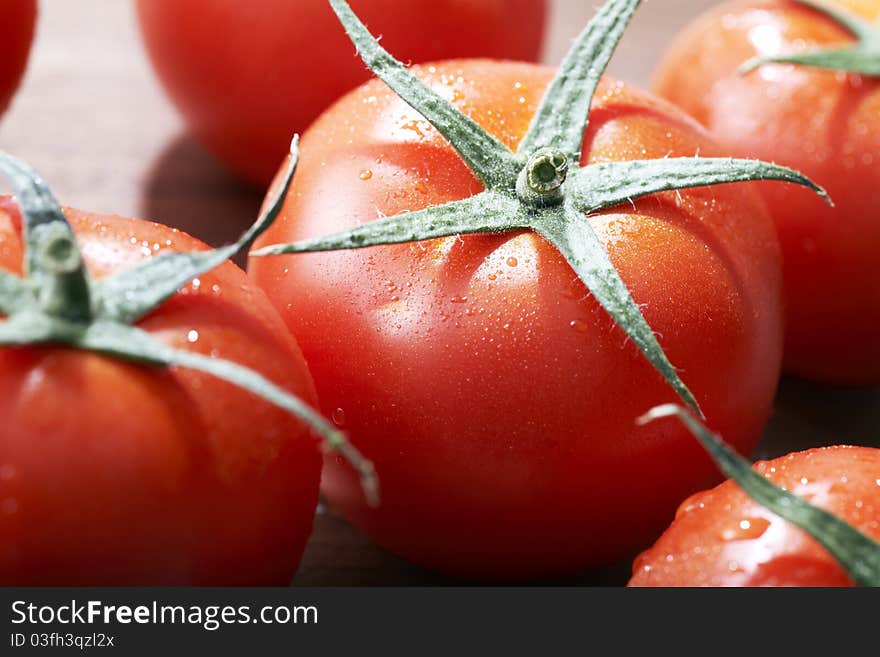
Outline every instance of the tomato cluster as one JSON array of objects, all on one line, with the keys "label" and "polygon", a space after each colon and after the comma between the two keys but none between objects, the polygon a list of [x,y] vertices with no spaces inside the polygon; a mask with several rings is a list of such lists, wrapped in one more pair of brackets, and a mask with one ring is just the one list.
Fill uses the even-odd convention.
[{"label": "tomato cluster", "polygon": [[[245,177],[265,184],[282,159],[292,133],[312,124],[277,172],[258,220],[235,245],[215,251],[167,226],[60,208],[37,173],[0,151],[0,170],[17,196],[0,198],[0,512],[0,584],[287,584],[298,567],[321,490],[331,504],[380,545],[416,563],[458,577],[501,582],[561,576],[629,558],[658,538],[678,505],[674,522],[634,564],[631,586],[880,585],[880,451],[843,446],[802,452],[751,467],[739,454],[753,450],[772,411],[781,370],[840,384],[880,383],[880,270],[880,81],[880,2],[745,0],[718,7],[686,30],[658,68],[655,96],[602,74],[639,0],[607,0],[557,71],[530,62],[539,52],[547,6],[530,0],[391,2],[323,0],[265,2],[246,15],[235,1],[142,0],[137,5],[142,32],[158,73],[196,138]],[[0,8],[13,34],[0,61],[0,111],[18,82],[32,36],[35,2]],[[227,260],[253,245],[246,274]],[[651,419],[675,413],[682,423],[640,421],[655,406]],[[405,68],[383,46],[413,61],[441,60]],[[718,467],[731,479],[711,491],[694,493],[718,482]],[[360,18],[386,35],[380,46]],[[370,71],[352,57],[346,33]]]}]

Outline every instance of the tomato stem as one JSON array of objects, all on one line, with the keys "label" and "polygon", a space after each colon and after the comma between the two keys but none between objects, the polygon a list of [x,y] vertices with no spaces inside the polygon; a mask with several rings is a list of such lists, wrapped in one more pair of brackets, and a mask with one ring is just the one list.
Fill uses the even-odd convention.
[{"label": "tomato stem", "polygon": [[547,206],[561,203],[565,197],[562,188],[568,174],[569,165],[567,156],[559,149],[543,148],[534,153],[530,158],[518,177],[516,187],[517,195],[524,204],[535,206]]},{"label": "tomato stem", "polygon": [[872,76],[880,76],[880,19],[875,25],[842,8],[818,0],[793,0],[797,3],[819,12],[849,31],[857,39],[853,46],[826,48],[804,52],[754,57],[743,64],[740,68],[740,74],[745,75],[764,65],[774,63],[785,63]]},{"label": "tomato stem", "polygon": [[89,322],[93,317],[90,286],[80,252],[70,232],[56,223],[39,226],[44,234],[40,237],[38,251],[36,257],[44,278],[39,297],[41,307],[48,315],[72,322]]},{"label": "tomato stem", "polygon": [[880,586],[880,544],[836,516],[779,487],[753,469],[752,464],[733,450],[721,437],[713,433],[686,410],[679,406],[670,404],[657,407],[638,420],[641,425],[661,418],[674,417],[681,421],[703,446],[723,473],[737,482],[744,491],[758,503],[807,532],[823,546],[841,565],[854,582],[863,586]]},{"label": "tomato stem", "polygon": [[418,79],[382,48],[344,0],[329,1],[364,62],[401,98],[424,116],[448,141],[488,189],[469,199],[376,220],[339,233],[290,244],[270,245],[250,254],[255,257],[339,249],[350,249],[467,234],[531,229],[550,241],[561,252],[593,296],[677,394],[695,413],[701,413],[696,399],[673,367],[584,214],[602,210],[660,191],[746,180],[783,180],[822,191],[802,174],[769,163],[699,158],[674,158],[655,161],[589,165],[575,170],[582,157],[580,153],[595,91],[624,31],[639,5],[639,0],[607,0],[577,38],[546,93],[528,131],[515,154]]},{"label": "tomato stem", "polygon": [[0,308],[8,318],[0,324],[0,346],[61,345],[107,355],[148,366],[181,367],[203,371],[283,409],[306,424],[322,441],[326,449],[340,454],[360,475],[368,505],[378,504],[378,486],[372,463],[363,457],[339,430],[299,398],[250,369],[234,362],[172,348],[131,324],[161,305],[189,280],[226,262],[231,256],[250,245],[278,217],[298,163],[297,138],[293,139],[286,173],[270,203],[239,241],[224,248],[192,253],[163,253],[94,284],[90,279],[74,235],[62,211],[43,180],[28,165],[0,151],[0,172],[11,180],[22,213],[25,238],[26,277],[22,279],[0,269]]}]

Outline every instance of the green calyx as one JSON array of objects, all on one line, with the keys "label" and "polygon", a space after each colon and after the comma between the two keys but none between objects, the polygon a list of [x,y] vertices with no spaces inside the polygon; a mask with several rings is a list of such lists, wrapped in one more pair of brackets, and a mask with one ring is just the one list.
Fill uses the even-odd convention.
[{"label": "green calyx", "polygon": [[676,417],[691,431],[724,474],[735,481],[750,497],[769,510],[807,532],[825,548],[841,565],[854,582],[862,586],[880,587],[880,544],[853,527],[843,520],[776,485],[753,469],[752,464],[725,443],[721,437],[714,434],[685,409],[675,405],[670,404],[657,407],[637,421],[641,425],[661,418]]},{"label": "green calyx", "polygon": [[325,447],[341,454],[360,474],[368,503],[378,503],[378,488],[373,466],[347,441],[347,437],[304,402],[251,369],[228,361],[170,347],[132,324],[161,305],[190,280],[222,264],[242,249],[247,248],[278,217],[298,161],[297,139],[291,143],[291,157],[280,188],[253,226],[234,244],[219,249],[190,253],[163,253],[97,282],[89,277],[72,230],[44,181],[28,165],[0,151],[0,173],[10,180],[23,216],[26,275],[22,278],[0,269],[0,312],[7,317],[0,324],[0,346],[62,345],[151,366],[188,368],[204,372],[247,391],[283,409],[304,422],[322,440]]},{"label": "green calyx", "polygon": [[271,245],[250,254],[257,257],[283,254],[358,248],[466,234],[532,230],[554,244],[593,295],[686,404],[700,414],[699,404],[667,357],[585,216],[657,192],[750,180],[780,180],[809,187],[827,199],[825,192],[803,175],[789,169],[760,161],[694,157],[606,163],[577,167],[594,92],[622,34],[639,5],[639,0],[608,0],[574,43],[545,95],[515,154],[426,86],[383,50],[344,0],[329,0],[361,57],[377,76],[432,124],[444,136],[486,187],[485,191],[468,199],[365,223],[349,231],[290,244]]},{"label": "green calyx", "polygon": [[753,58],[745,63],[740,70],[740,74],[746,74],[766,64],[773,63],[786,63],[871,76],[880,77],[880,22],[873,24],[840,7],[835,7],[826,1],[816,0],[793,0],[793,1],[823,14],[850,32],[857,39],[853,45],[840,48],[827,48],[805,52]]}]

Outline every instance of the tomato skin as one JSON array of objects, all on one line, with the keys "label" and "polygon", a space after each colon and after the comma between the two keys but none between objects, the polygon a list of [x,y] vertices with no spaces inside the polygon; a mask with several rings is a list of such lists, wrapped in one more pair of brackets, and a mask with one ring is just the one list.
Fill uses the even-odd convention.
[{"label": "tomato skin", "polygon": [[[762,158],[799,169],[828,190],[837,207],[829,208],[810,193],[791,186],[766,186],[761,188],[777,227],[783,252],[787,327],[785,354],[785,370],[804,377],[840,384],[868,384],[880,382],[880,286],[874,284],[880,274],[880,121],[880,79],[790,65],[768,65],[742,77],[736,69],[753,56],[840,45],[852,41],[845,30],[817,12],[787,1],[737,1],[720,6],[699,18],[677,39],[658,69],[654,90],[682,107],[707,126],[723,147],[735,155]],[[880,17],[880,2],[874,0],[834,1],[871,20]]]},{"label": "tomato skin", "polygon": [[[306,427],[279,409],[229,384],[192,370],[154,368],[63,347],[0,348],[0,541],[0,585],[288,585],[311,529],[317,498],[322,457]],[[263,294],[234,265],[227,263],[190,285],[137,325],[173,346],[225,358],[248,366],[314,404],[314,386],[298,347]],[[163,249],[196,250],[205,248],[199,241],[164,226],[140,221],[66,210],[92,274],[102,276]],[[8,198],[0,201],[0,267],[20,272],[22,253],[18,213]]]},{"label": "tomato skin", "polygon": [[2,39],[0,37],[0,116],[5,112],[20,82],[26,67],[34,34],[37,12],[37,0],[14,0],[0,3],[0,23],[3,27]]},{"label": "tomato skin", "polygon": [[[267,185],[282,159],[293,134],[303,132],[321,112],[345,93],[370,78],[326,0],[265,0],[249,5],[245,16],[239,0],[139,0],[137,6],[143,35],[151,59],[166,90],[185,117],[192,134],[221,160],[256,184]],[[393,0],[352,0],[351,6],[364,21],[381,33],[383,46],[415,63],[457,57],[479,57],[534,61],[539,57],[548,10],[546,0]]]},{"label": "tomato skin", "polygon": [[[556,250],[532,233],[462,237],[353,251],[250,259],[249,274],[266,290],[302,346],[313,373],[324,412],[337,418],[376,466],[382,487],[382,505],[373,511],[365,505],[352,472],[333,458],[326,460],[322,491],[355,523],[379,543],[413,561],[450,574],[493,580],[558,575],[617,560],[653,539],[682,498],[718,474],[689,434],[671,425],[636,427],[635,418],[674,394],[592,298]],[[662,194],[590,219],[670,357],[712,420],[742,450],[751,450],[770,411],[781,359],[780,262],[772,225],[750,184]],[[436,131],[378,82],[370,82],[335,104],[303,137],[301,165],[281,215],[257,246],[335,232],[371,219],[471,196],[482,188]],[[700,127],[671,106],[621,83],[605,80],[598,91],[583,153],[590,161],[710,153],[715,149]],[[472,60],[414,68],[418,76],[512,148],[522,138],[554,71],[533,65]]]},{"label": "tomato skin", "polygon": [[[696,494],[682,504],[672,524],[654,546],[642,554],[635,563],[630,586],[852,586],[853,582],[832,556],[809,535],[752,500],[735,482],[728,480],[714,489]],[[872,448],[838,446],[797,452],[771,461],[757,463],[755,468],[775,483],[843,519],[873,539],[880,539],[880,450]]]}]

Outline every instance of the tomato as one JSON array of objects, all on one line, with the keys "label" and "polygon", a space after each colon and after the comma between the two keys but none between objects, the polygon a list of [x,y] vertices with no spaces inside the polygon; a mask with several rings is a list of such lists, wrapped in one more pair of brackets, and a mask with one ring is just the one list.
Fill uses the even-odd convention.
[{"label": "tomato", "polygon": [[[731,480],[713,489],[697,494],[682,504],[673,523],[653,547],[641,555],[635,564],[630,586],[845,586],[853,584],[844,570],[825,549],[806,533],[762,507]],[[839,517],[872,538],[880,539],[880,449],[838,446],[804,451],[756,464],[755,469],[777,484]]]},{"label": "tomato", "polygon": [[[345,515],[381,544],[411,560],[451,574],[491,579],[519,579],[568,573],[624,557],[656,536],[682,498],[717,477],[715,468],[687,432],[674,426],[635,426],[635,417],[675,393],[592,297],[557,250],[534,233],[524,232],[444,238],[427,242],[338,252],[250,259],[248,272],[267,292],[300,343],[314,375],[322,406],[374,463],[383,488],[380,508],[367,508],[352,472],[332,457],[326,460],[322,490]],[[711,421],[742,451],[753,448],[770,411],[779,372],[782,345],[780,261],[772,224],[750,183],[659,194],[588,218],[634,297]],[[303,160],[280,217],[256,246],[334,233],[375,218],[473,196],[483,188],[443,138],[380,82],[372,81],[350,94],[322,116],[302,139]],[[717,148],[698,125],[668,104],[621,83],[606,79],[598,90],[583,147],[583,162],[714,153]],[[426,83],[512,149],[522,139],[554,71],[536,65],[468,60],[414,68]]]},{"label": "tomato", "polygon": [[[185,117],[192,134],[226,164],[258,184],[266,185],[279,165],[293,132],[302,132],[328,106],[346,92],[369,79],[370,74],[352,52],[349,42],[326,0],[262,0],[248,5],[246,11],[238,0],[138,0],[138,11],[145,44],[162,83]],[[546,0],[389,0],[361,0],[351,3],[365,20],[382,25],[383,45],[415,62],[461,57],[534,60],[539,56],[547,13]]]},{"label": "tomato", "polygon": [[0,115],[7,109],[14,92],[19,84],[25,69],[34,34],[37,11],[36,0],[0,1],[0,23],[3,27],[3,35],[0,41]]},{"label": "tomato", "polygon": [[[0,349],[0,507],[0,583],[7,585],[289,584],[311,529],[317,501],[321,456],[305,425],[279,409],[230,384],[190,369],[142,366],[78,349],[32,346]],[[314,387],[299,349],[265,296],[230,262],[195,280],[137,325],[169,345],[235,361],[256,370],[314,405]],[[203,250],[204,244],[162,225],[66,209],[91,273],[99,278],[163,250]],[[18,274],[23,270],[19,212],[7,197],[0,206],[0,267]]]},{"label": "tomato", "polygon": [[[789,64],[768,64],[747,75],[738,75],[738,68],[751,57],[833,47],[853,40],[841,26],[819,13],[792,2],[749,0],[724,4],[701,17],[682,34],[661,63],[656,79],[656,90],[704,123],[727,151],[736,155],[762,158],[799,169],[828,190],[837,207],[832,209],[793,186],[762,186],[762,190],[777,227],[783,252],[785,291],[787,297],[785,367],[794,374],[834,383],[863,384],[880,382],[880,343],[877,339],[880,316],[880,220],[880,79]],[[833,0],[868,19],[880,19],[880,3],[876,0]]]}]

